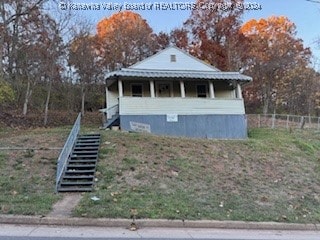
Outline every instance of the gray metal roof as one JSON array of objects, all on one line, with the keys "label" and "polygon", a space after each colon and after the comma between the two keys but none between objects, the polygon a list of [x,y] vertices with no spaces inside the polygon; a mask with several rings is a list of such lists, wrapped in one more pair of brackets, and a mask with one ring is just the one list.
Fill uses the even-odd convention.
[{"label": "gray metal roof", "polygon": [[199,71],[177,70],[161,70],[139,69],[135,69],[123,68],[123,69],[116,71],[111,72],[106,75],[106,80],[110,79],[116,79],[117,77],[124,78],[133,78],[137,77],[142,78],[167,78],[174,79],[172,78],[181,79],[195,79],[199,80],[203,79],[208,80],[212,79],[213,80],[235,80],[239,81],[248,82],[252,81],[252,78],[246,75],[241,74],[238,72],[232,72],[210,71]]}]

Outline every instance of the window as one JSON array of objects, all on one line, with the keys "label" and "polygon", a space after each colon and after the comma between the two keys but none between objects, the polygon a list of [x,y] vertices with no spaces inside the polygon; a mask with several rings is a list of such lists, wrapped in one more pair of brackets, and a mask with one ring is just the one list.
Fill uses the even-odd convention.
[{"label": "window", "polygon": [[205,85],[197,85],[197,97],[202,98],[206,98],[207,96],[207,86]]},{"label": "window", "polygon": [[176,55],[170,55],[170,61],[172,62],[176,62]]},{"label": "window", "polygon": [[143,93],[142,88],[142,84],[133,84],[131,85],[132,97],[142,97],[142,91]]}]

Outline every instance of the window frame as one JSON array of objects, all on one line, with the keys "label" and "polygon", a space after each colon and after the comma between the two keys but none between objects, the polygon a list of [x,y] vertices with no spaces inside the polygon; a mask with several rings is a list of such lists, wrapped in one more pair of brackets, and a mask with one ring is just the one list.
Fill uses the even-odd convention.
[{"label": "window frame", "polygon": [[[197,84],[196,87],[197,98],[207,98],[208,96],[208,88],[207,84]],[[204,87],[204,92],[202,93],[199,92],[199,87]]]},{"label": "window frame", "polygon": [[[142,97],[144,96],[143,92],[144,94],[143,84],[141,83],[132,83],[130,84],[131,92],[131,97]],[[138,86],[141,87],[141,95],[139,94],[134,94],[133,89],[134,86]]]}]

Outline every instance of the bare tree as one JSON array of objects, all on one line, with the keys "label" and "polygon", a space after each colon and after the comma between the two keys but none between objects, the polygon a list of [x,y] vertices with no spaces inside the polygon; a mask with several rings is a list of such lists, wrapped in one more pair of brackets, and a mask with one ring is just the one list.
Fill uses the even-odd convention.
[{"label": "bare tree", "polygon": [[102,72],[102,70],[98,64],[99,58],[97,54],[96,45],[96,37],[90,34],[90,29],[89,25],[84,23],[85,24],[81,24],[81,28],[75,30],[75,34],[69,45],[69,53],[68,62],[70,66],[74,68],[77,79],[74,79],[81,85],[81,112],[83,116],[85,113],[85,100],[89,85],[96,82],[99,78]]}]

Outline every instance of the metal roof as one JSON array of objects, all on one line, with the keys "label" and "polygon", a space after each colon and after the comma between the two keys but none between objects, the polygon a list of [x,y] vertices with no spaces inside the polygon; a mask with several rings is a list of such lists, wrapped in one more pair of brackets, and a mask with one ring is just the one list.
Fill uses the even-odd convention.
[{"label": "metal roof", "polygon": [[248,82],[252,81],[252,78],[246,75],[241,74],[238,72],[232,72],[210,71],[198,71],[176,70],[161,70],[139,69],[135,69],[123,68],[123,69],[116,71],[111,72],[106,75],[106,80],[117,79],[118,77],[130,79],[137,77],[142,78],[162,78],[175,79],[173,78],[180,79],[193,79],[199,80],[203,79],[208,80],[212,79],[213,80],[235,80],[239,81]]}]

